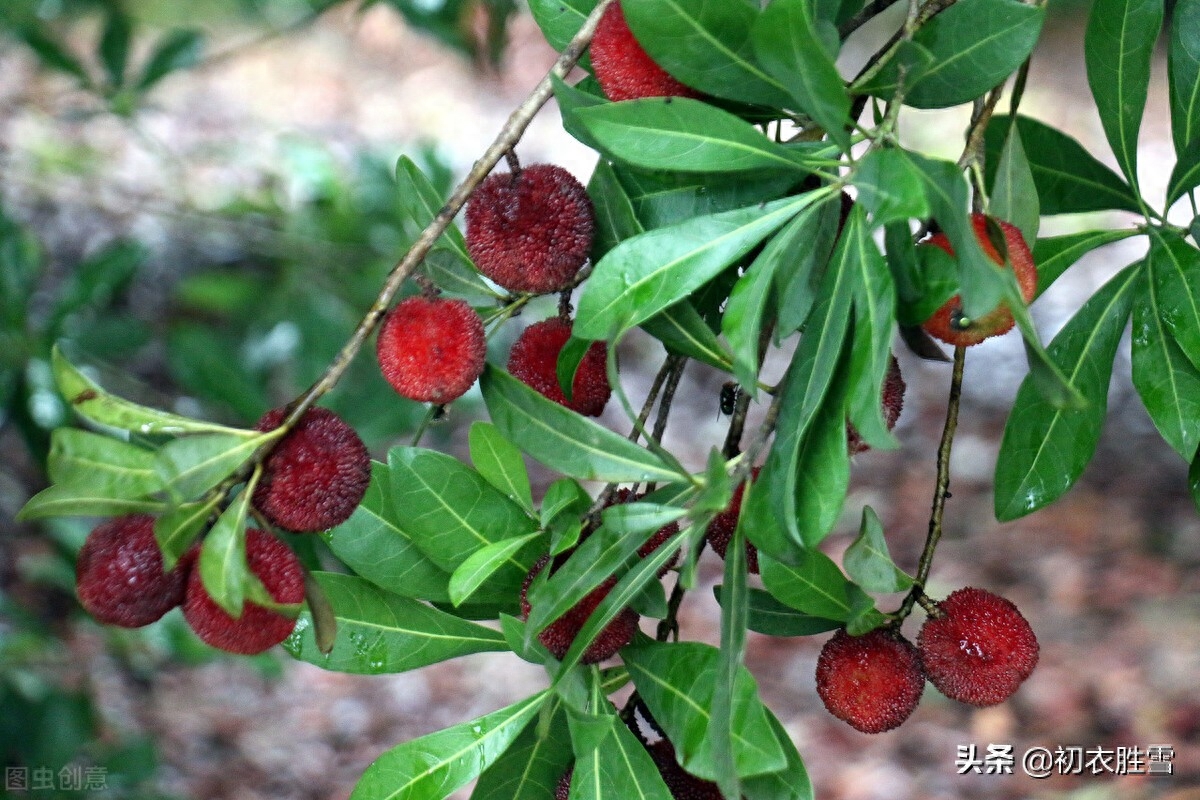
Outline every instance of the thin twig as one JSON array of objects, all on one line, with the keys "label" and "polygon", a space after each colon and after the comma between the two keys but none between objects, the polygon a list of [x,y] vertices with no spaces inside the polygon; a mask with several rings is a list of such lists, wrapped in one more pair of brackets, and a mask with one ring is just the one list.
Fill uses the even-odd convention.
[{"label": "thin twig", "polygon": [[893,5],[897,0],[873,0],[850,19],[845,22],[838,28],[839,38],[843,40],[859,28]]}]

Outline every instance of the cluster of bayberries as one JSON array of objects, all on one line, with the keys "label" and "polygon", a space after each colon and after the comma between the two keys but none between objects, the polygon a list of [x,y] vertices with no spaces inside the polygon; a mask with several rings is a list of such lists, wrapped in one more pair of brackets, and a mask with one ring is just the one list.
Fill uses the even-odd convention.
[{"label": "cluster of bayberries", "polygon": [[[79,555],[76,570],[77,593],[84,608],[101,622],[124,627],[140,627],[156,621],[173,607],[182,605],[185,619],[204,642],[227,651],[246,655],[261,652],[284,640],[294,628],[294,616],[246,600],[241,617],[233,618],[213,600],[204,586],[197,566],[199,545],[194,546],[167,571],[154,532],[155,519],[147,515],[129,515],[108,521],[91,531]],[[345,522],[361,501],[370,480],[370,459],[366,448],[352,428],[331,411],[318,407],[309,409],[277,443],[263,463],[263,472],[252,497],[253,506],[271,524],[291,532],[320,532]],[[297,557],[286,544],[263,530],[249,529],[246,535],[246,563],[279,607],[298,606],[304,599],[304,571]],[[286,416],[286,409],[276,409],[263,416],[256,429],[264,432],[279,428]]]}]

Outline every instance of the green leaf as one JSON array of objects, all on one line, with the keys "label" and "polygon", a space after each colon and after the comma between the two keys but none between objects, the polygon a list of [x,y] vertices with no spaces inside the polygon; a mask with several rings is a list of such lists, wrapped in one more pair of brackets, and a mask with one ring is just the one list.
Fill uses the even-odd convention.
[{"label": "green leaf", "polygon": [[751,40],[755,55],[766,70],[786,88],[800,109],[813,118],[845,152],[850,149],[850,137],[846,129],[850,108],[849,97],[834,60],[836,53],[827,50],[819,34],[809,0],[775,0],[760,14],[751,31]]},{"label": "green leaf", "polygon": [[[898,445],[885,420],[881,400],[885,382],[892,360],[891,344],[895,326],[897,294],[893,277],[868,230],[862,209],[857,207],[852,210],[842,235],[847,238],[853,256],[846,264],[854,269],[854,336],[849,367],[849,393],[847,410],[849,421],[865,443],[876,449],[895,449]],[[837,461],[839,453],[830,454]]]},{"label": "green leaf", "polygon": [[527,545],[543,535],[539,530],[525,535],[503,540],[484,547],[476,551],[459,565],[450,578],[448,590],[452,604],[460,605],[467,599],[489,578]]},{"label": "green leaf", "polygon": [[170,32],[159,41],[146,64],[136,87],[138,91],[145,91],[173,72],[191,68],[200,62],[204,47],[204,35],[198,31],[181,29]]},{"label": "green leaf", "polygon": [[155,454],[150,450],[105,436],[74,428],[58,428],[52,432],[47,468],[51,483],[89,489],[116,499],[135,499],[154,494],[162,488],[162,482],[155,472]]},{"label": "green leaf", "polygon": [[569,712],[570,731],[576,757],[571,780],[570,797],[574,800],[604,800],[615,797],[642,800],[671,800],[672,795],[660,775],[658,768],[645,747],[617,715],[602,707],[607,713],[592,715]]},{"label": "green leaf", "polygon": [[[415,163],[408,156],[401,156],[397,162],[395,176],[401,210],[418,230],[422,230],[430,224],[445,204],[444,200],[430,181]],[[461,264],[469,265],[473,264],[467,251],[464,237],[456,225],[452,223],[435,243],[435,248],[447,251]],[[472,268],[473,279],[472,287],[476,293],[496,296]]]},{"label": "green leaf", "polygon": [[132,29],[130,20],[119,6],[111,6],[108,11],[98,50],[99,56],[108,76],[110,88],[118,88],[123,85],[129,52]]},{"label": "green leaf", "polygon": [[581,295],[573,335],[588,339],[604,339],[632,328],[688,295],[746,253],[829,190],[818,190],[761,205],[697,218],[670,227],[655,229],[622,243],[597,264]]},{"label": "green leaf", "polygon": [[1200,185],[1200,134],[1180,156],[1172,171],[1168,182],[1167,199],[1168,208],[1186,194],[1190,192]]},{"label": "green leaf", "polygon": [[197,565],[204,589],[215,603],[236,620],[241,617],[245,595],[245,584],[250,573],[246,558],[246,519],[253,487],[247,486],[220,516],[204,540]]},{"label": "green leaf", "polygon": [[238,435],[220,433],[186,436],[174,439],[159,449],[154,468],[167,494],[177,503],[198,497],[214,487],[237,470],[265,443],[282,435],[272,432],[248,439]]},{"label": "green leaf", "polygon": [[716,335],[700,315],[693,304],[687,300],[682,300],[641,324],[643,330],[663,343],[669,352],[684,355],[723,370],[732,366],[732,358],[726,346],[720,342]]},{"label": "green leaf", "polygon": [[809,171],[790,150],[770,140],[754,126],[727,112],[700,100],[678,97],[660,98],[656,97],[598,105],[576,110],[575,117],[604,153],[614,159],[643,169],[682,172],[753,172],[763,170],[791,170],[801,174]]},{"label": "green leaf", "polygon": [[621,183],[612,164],[606,160],[601,159],[593,172],[587,188],[594,205],[595,217],[595,231],[590,259],[595,263],[621,242],[645,231],[637,216],[627,192]]},{"label": "green leaf", "polygon": [[761,576],[768,592],[779,601],[806,614],[843,623],[855,617],[861,607],[874,605],[872,600],[856,585],[846,578],[836,564],[829,557],[817,550],[806,550],[797,565],[788,565],[760,553]]},{"label": "green leaf", "polygon": [[[916,32],[913,42],[927,50],[933,57],[932,63],[905,81],[905,104],[918,108],[943,108],[971,101],[999,84],[1022,64],[1032,51],[1040,33],[1045,14],[1044,7],[1029,5],[1013,0],[962,0],[943,11]],[[893,58],[883,66],[877,79],[869,86],[870,94],[887,98],[895,91],[900,73],[900,64]]]},{"label": "green leaf", "polygon": [[82,86],[90,85],[90,79],[85,68],[63,45],[34,26],[25,26],[14,31],[36,54],[43,66],[75,77]]},{"label": "green leaf", "polygon": [[548,694],[544,691],[493,713],[404,743],[385,752],[370,765],[356,785],[350,800],[441,800],[467,784],[500,758],[538,711]]},{"label": "green leaf", "polygon": [[841,202],[830,202],[832,196],[822,202],[815,216],[811,217],[807,228],[809,245],[794,252],[795,261],[778,269],[775,275],[775,289],[778,299],[775,304],[777,311],[776,338],[782,338],[799,329],[804,324],[817,300],[821,282],[836,244],[840,227]]},{"label": "green leaf", "polygon": [[1160,307],[1161,291],[1153,279],[1143,282],[1134,300],[1131,355],[1133,383],[1151,418],[1165,441],[1187,461],[1191,461],[1200,445],[1200,371],[1190,363],[1164,325]]},{"label": "green leaf", "polygon": [[1137,159],[1137,141],[1147,97],[1154,46],[1161,28],[1164,10],[1163,0],[1094,0],[1085,36],[1085,58],[1089,83],[1109,143],[1126,178],[1134,190],[1138,192]]},{"label": "green leaf", "polygon": [[[675,746],[681,765],[696,776],[708,780],[718,779],[713,760],[712,702],[721,654],[717,648],[694,642],[667,643],[647,642],[623,650],[624,660],[640,696]],[[767,719],[767,712],[758,696],[757,685],[749,671],[740,666],[735,679],[731,727],[734,759],[739,777],[745,777],[778,771],[786,766],[787,758]]]},{"label": "green leaf", "polygon": [[[795,460],[795,495],[794,508],[802,543],[808,547],[815,547],[829,535],[840,516],[849,486],[849,459],[846,426],[846,406],[845,385],[839,385],[830,391],[808,429],[803,435]],[[845,369],[839,371],[840,381],[845,381]]]},{"label": "green leaf", "polygon": [[[1085,150],[1079,142],[1049,125],[1027,117],[1019,116],[1015,124],[1027,156],[1040,203],[1040,211],[1042,215],[1108,210],[1138,211],[1137,197],[1123,179]],[[985,134],[986,159],[985,168],[988,185],[995,185],[994,175],[1011,123],[1008,116],[996,116],[990,123]]]},{"label": "green leaf", "polygon": [[92,486],[56,485],[47,488],[33,496],[17,514],[18,522],[56,516],[80,516],[113,517],[125,514],[160,514],[166,507],[165,503],[153,500],[116,498]]},{"label": "green leaf", "polygon": [[520,451],[501,434],[493,424],[477,420],[472,426],[469,435],[469,444],[472,462],[481,476],[530,515],[534,513],[531,488],[527,471]]},{"label": "green leaf", "polygon": [[480,380],[483,396],[493,422],[507,438],[532,457],[553,469],[578,479],[620,482],[673,481],[681,477],[652,453],[604,427],[548,399],[501,370],[488,366]]},{"label": "green leaf", "polygon": [[889,593],[904,591],[912,586],[913,580],[895,565],[889,553],[882,524],[874,510],[867,505],[864,509],[859,534],[844,554],[843,561],[847,574],[863,589],[870,592]]},{"label": "green leaf", "polygon": [[813,800],[814,796],[813,787],[802,760],[787,731],[775,715],[767,708],[766,713],[771,730],[783,749],[787,763],[783,769],[767,774],[748,778],[743,784],[744,797],[748,800]]},{"label": "green leaf", "polygon": [[636,39],[656,63],[684,83],[705,93],[732,100],[778,107],[790,106],[791,98],[785,87],[761,68],[755,59],[750,41],[751,31],[760,13],[747,2],[693,3],[682,0],[641,0],[622,5],[626,20]]},{"label": "green leaf", "polygon": [[1070,267],[1086,254],[1099,247],[1136,235],[1138,231],[1131,229],[1126,230],[1095,230],[1055,237],[1039,239],[1033,246],[1033,258],[1037,267],[1038,277],[1036,296],[1040,296]]},{"label": "green leaf", "polygon": [[1200,139],[1200,0],[1178,0],[1174,6],[1168,53],[1169,88],[1173,137],[1176,153],[1181,163],[1185,160],[1185,153],[1196,152],[1194,146]]},{"label": "green leaf", "polygon": [[1129,318],[1139,265],[1125,269],[1093,295],[1051,343],[1048,356],[1064,371],[1070,386],[1087,398],[1088,406],[1079,410],[1057,409],[1037,392],[1031,375],[1022,382],[1005,430],[997,463],[995,482],[995,514],[1003,522],[1028,514],[1056,500],[1074,484],[1093,454],[1104,421],[1111,370],[1119,340]]},{"label": "green leaf", "polygon": [[171,509],[155,520],[154,527],[155,537],[163,556],[165,569],[171,569],[188,549],[205,527],[209,519],[218,506],[220,498],[215,496],[206,502],[189,503]]},{"label": "green leaf", "polygon": [[717,775],[717,783],[723,795],[729,797],[741,797],[741,786],[735,761],[733,727],[738,680],[744,667],[749,606],[747,580],[747,556],[743,532],[735,529],[724,558],[724,601],[721,606],[720,646],[711,704],[711,720],[708,730],[714,769]]},{"label": "green leaf", "polygon": [[1156,285],[1160,317],[1172,334],[1186,356],[1196,368],[1200,370],[1200,251],[1189,245],[1178,235],[1152,228],[1149,260],[1151,276]]},{"label": "green leaf", "polygon": [[[919,326],[958,291],[957,268],[955,260],[938,247],[916,247],[907,222],[896,222],[886,225],[885,236],[886,258],[897,292],[896,318],[899,324],[911,328]],[[931,343],[930,347],[940,354],[938,347]]]},{"label": "green leaf", "polygon": [[355,576],[316,571],[314,576],[335,612],[337,635],[332,649],[327,656],[321,652],[314,637],[311,612],[302,613],[293,632],[282,645],[295,658],[332,671],[370,675],[404,672],[473,653],[508,650],[504,638],[498,631],[465,621],[412,599],[384,591],[363,579]]},{"label": "green leaf", "polygon": [[734,210],[775,200],[796,189],[799,175],[790,171],[773,172],[765,175],[711,175],[651,172],[636,170],[622,165],[614,167],[615,174],[624,189],[637,218],[645,230],[667,227],[699,217]]},{"label": "green leaf", "polygon": [[[798,611],[780,602],[767,592],[760,589],[750,588],[748,592],[748,604],[747,625],[749,629],[761,634],[780,637],[807,636],[833,630],[844,625],[841,621],[833,620],[815,616]],[[723,586],[715,586],[714,591],[718,602],[723,602]]]},{"label": "green leaf", "polygon": [[569,44],[591,12],[598,5],[598,0],[528,0],[529,10],[550,46],[554,50],[560,52]]},{"label": "green leaf", "polygon": [[391,475],[387,465],[372,461],[371,481],[360,505],[346,522],[323,535],[334,555],[359,575],[384,589],[397,594],[438,602],[449,602],[448,585],[450,574],[439,567],[424,554],[401,524],[391,501]]},{"label": "green leaf", "polygon": [[545,800],[553,795],[558,781],[571,765],[573,755],[569,747],[565,746],[570,737],[565,714],[560,710],[550,716],[548,725],[530,723],[507,751],[480,776],[469,800]]},{"label": "green leaf", "polygon": [[1009,130],[993,179],[989,209],[990,213],[1013,224],[1020,229],[1026,242],[1031,245],[1035,242],[1040,222],[1040,205],[1031,168],[1021,140],[1019,128],[1014,124]]},{"label": "green leaf", "polygon": [[915,219],[924,219],[930,215],[929,205],[925,195],[923,179],[920,173],[906,156],[894,147],[870,150],[861,161],[853,177],[853,182],[858,191],[857,202],[865,207],[870,213],[875,226]]}]

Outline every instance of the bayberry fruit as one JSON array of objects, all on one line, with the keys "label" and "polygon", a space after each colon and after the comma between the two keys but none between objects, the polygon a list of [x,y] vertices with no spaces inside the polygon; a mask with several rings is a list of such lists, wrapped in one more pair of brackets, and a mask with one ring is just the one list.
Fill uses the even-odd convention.
[{"label": "bayberry fruit", "polygon": [[699,778],[686,771],[678,762],[675,749],[669,740],[663,738],[649,745],[647,749],[659,771],[674,800],[723,800],[718,785],[714,782]]},{"label": "bayberry fruit", "polygon": [[559,354],[571,335],[572,323],[558,316],[533,324],[523,331],[510,352],[507,368],[512,375],[544,396],[583,415],[594,416],[601,414],[612,392],[606,373],[606,357],[604,344],[598,341],[590,346],[579,365],[572,384],[572,399],[568,402],[560,386],[557,371]]},{"label": "bayberry fruit", "polygon": [[[882,393],[881,405],[885,421],[889,431],[894,429],[902,410],[906,385],[902,377],[897,359],[892,354]],[[848,447],[849,453],[853,455],[868,451],[870,447],[861,438],[853,426],[847,423]]]},{"label": "bayberry fruit", "polygon": [[[962,317],[961,296],[955,295],[942,306],[922,325],[927,332],[950,345],[969,346],[977,344],[988,338],[1005,333],[1015,325],[1012,313],[1005,304],[977,319],[967,320]],[[1019,229],[1005,221],[992,218],[1003,233],[1009,263],[1015,272],[1025,303],[1031,302],[1036,291],[1037,273],[1032,254]],[[973,214],[971,218],[972,226],[985,254],[995,263],[1003,266],[1005,262],[988,236],[988,217],[982,214]],[[924,244],[937,247],[954,257],[954,252],[945,233],[936,233]]]},{"label": "bayberry fruit", "polygon": [[573,776],[573,767],[567,770],[561,777],[556,785],[554,797],[554,800],[568,800],[569,796],[571,783]]},{"label": "bayberry fruit", "polygon": [[[247,655],[263,652],[287,638],[295,627],[295,619],[248,601],[244,603],[242,615],[235,620],[214,602],[202,584],[200,570],[196,567],[189,576],[184,604],[184,616],[192,629],[206,644],[233,653]],[[246,533],[246,559],[250,570],[262,583],[272,598],[279,604],[296,604],[304,600],[304,577],[301,563],[289,547],[266,532],[250,528]]]},{"label": "bayberry fruit", "polygon": [[[370,458],[367,449],[354,430],[332,411],[318,406],[307,410],[294,427],[280,439],[265,460],[263,473],[253,495],[253,505],[273,524],[292,532],[316,532],[335,527],[349,518],[363,498],[370,481]],[[255,429],[266,432],[278,428],[287,416],[287,409],[281,408],[270,411],[259,420]]]},{"label": "bayberry fruit", "polygon": [[514,173],[496,173],[483,181],[472,196],[466,210],[468,252],[481,273],[509,291],[545,294],[568,288],[590,253],[595,226],[593,205],[584,187],[566,170],[556,165],[535,164]]},{"label": "bayberry fruit", "polygon": [[[706,530],[706,537],[709,544],[720,557],[724,559],[738,523],[746,485],[745,481],[736,488],[726,509],[714,516]],[[746,539],[745,544],[748,573],[757,575],[760,571],[757,548]],[[762,467],[757,467],[752,470],[752,478],[756,480]]]},{"label": "bayberry fruit", "polygon": [[1031,627],[1012,602],[985,590],[969,587],[954,592],[937,605],[943,616],[930,616],[919,631],[917,643],[926,672],[933,685],[945,696],[976,706],[995,705],[1007,699],[1032,672],[1039,659],[1039,645]]},{"label": "bayberry fruit", "polygon": [[923,691],[925,678],[917,648],[896,631],[877,629],[860,636],[851,636],[842,628],[824,645],[819,656],[816,671],[816,684],[818,693],[829,712],[858,730],[867,733],[878,733],[893,729],[905,721],[916,707]]},{"label": "bayberry fruit", "polygon": [[618,101],[650,97],[700,97],[699,93],[675,79],[653,60],[636,40],[625,19],[620,2],[614,2],[606,11],[598,24],[590,49],[593,71],[604,93],[610,100]]},{"label": "bayberry fruit", "polygon": [[76,585],[78,598],[85,609],[97,620],[107,624],[131,628],[145,626],[157,620],[183,600],[188,564],[182,561],[169,571],[165,571],[161,553],[154,534],[154,518],[146,515],[128,515],[98,525],[87,537],[76,562]]},{"label": "bayberry fruit", "polygon": [[418,402],[449,403],[466,393],[482,373],[485,364],[486,340],[483,322],[479,315],[464,301],[414,296],[401,301],[386,317],[377,337],[377,356],[383,376],[401,396]]},{"label": "bayberry fruit", "polygon": [[[591,615],[615,585],[617,581],[615,575],[603,582],[563,615],[543,629],[538,638],[541,643],[560,661],[566,654],[577,635]],[[639,615],[630,608],[625,608],[609,624],[604,627],[584,652],[580,663],[591,664],[604,661],[630,642],[638,629]],[[527,619],[531,609],[527,596],[531,583],[550,561],[550,556],[543,556],[534,563],[521,587],[520,600],[522,619]]]}]

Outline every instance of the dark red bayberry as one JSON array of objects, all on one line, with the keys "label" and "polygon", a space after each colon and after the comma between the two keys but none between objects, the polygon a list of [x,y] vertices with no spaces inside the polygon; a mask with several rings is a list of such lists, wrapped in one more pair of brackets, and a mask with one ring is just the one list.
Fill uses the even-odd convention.
[{"label": "dark red bayberry", "polygon": [[573,768],[570,768],[563,774],[556,785],[555,790],[554,800],[568,800],[573,772]]},{"label": "dark red bayberry", "polygon": [[566,169],[550,164],[534,164],[515,173],[496,173],[484,180],[472,196],[466,210],[468,252],[481,273],[508,291],[542,294],[559,291],[568,287],[590,254],[594,230],[594,208],[584,187]]},{"label": "dark red bayberry", "polygon": [[1039,659],[1039,645],[1030,625],[1012,602],[985,590],[967,586],[954,592],[937,605],[943,616],[927,618],[918,635],[917,642],[927,675],[936,688],[947,697],[976,706],[991,706],[1006,700],[1033,671]]},{"label": "dark red bayberry", "polygon": [[682,768],[678,763],[674,746],[666,739],[660,739],[647,748],[674,800],[723,800],[717,783],[696,777]]},{"label": "dark red bayberry", "polygon": [[[588,619],[616,584],[616,577],[611,577],[602,583],[562,616],[543,629],[538,638],[541,643],[557,658],[561,660]],[[604,627],[584,652],[581,663],[590,664],[604,661],[630,642],[638,629],[639,615],[630,608],[625,608],[609,624]],[[527,619],[532,608],[526,596],[533,581],[550,561],[549,556],[543,556],[534,563],[523,584],[520,593],[521,619]]]},{"label": "dark red bayberry", "polygon": [[[884,417],[888,430],[894,429],[902,410],[906,386],[901,374],[897,359],[892,354],[883,389],[881,404]],[[848,450],[851,455],[859,454],[871,448],[864,442],[852,425],[847,424]]]},{"label": "dark red bayberry", "polygon": [[699,93],[675,79],[653,60],[636,40],[626,22],[620,2],[614,2],[606,11],[600,20],[590,47],[590,52],[594,73],[604,93],[610,100],[618,101],[650,97],[700,97]]},{"label": "dark red bayberry", "polygon": [[558,316],[531,325],[523,331],[510,352],[507,368],[512,375],[544,396],[583,415],[598,416],[603,410],[611,394],[606,371],[606,357],[604,344],[598,341],[590,346],[579,365],[572,384],[573,395],[569,403],[560,386],[557,371],[559,354],[571,335],[573,323]]},{"label": "dark red bayberry", "polygon": [[823,647],[817,662],[816,683],[818,693],[830,713],[860,731],[867,733],[878,733],[893,729],[905,721],[916,707],[923,691],[925,678],[917,648],[895,631],[876,629],[861,636],[851,636],[840,628]]},{"label": "dark red bayberry", "polygon": [[[247,655],[263,652],[287,638],[295,627],[295,619],[248,601],[244,603],[242,617],[234,619],[215,603],[203,586],[199,568],[194,568],[188,579],[184,610],[185,618],[198,637],[211,646],[233,653]],[[302,566],[294,553],[285,544],[264,531],[249,528],[246,533],[246,557],[250,571],[257,576],[273,599],[279,604],[298,604],[304,600],[304,578]]]},{"label": "dark red bayberry", "polygon": [[[367,449],[354,430],[332,411],[318,406],[307,410],[295,426],[279,440],[264,462],[264,470],[253,496],[253,504],[272,523],[292,532],[316,532],[335,527],[349,518],[363,498],[370,481],[370,459]],[[277,429],[286,417],[286,408],[271,410],[259,420],[256,430],[267,431]]]},{"label": "dark red bayberry", "polygon": [[[726,554],[739,520],[746,483],[742,482],[735,490],[728,507],[713,517],[706,530],[707,541],[714,551],[723,559]],[[756,547],[746,539],[745,544],[748,573],[758,574],[760,569]],[[762,467],[757,467],[752,470],[752,478],[757,479]]]},{"label": "dark red bayberry", "polygon": [[76,585],[78,598],[85,609],[97,620],[107,624],[131,628],[148,625],[182,602],[187,575],[187,562],[178,563],[172,571],[165,571],[161,553],[154,534],[154,518],[146,515],[130,515],[116,518],[98,526],[88,536],[76,561]]},{"label": "dark red bayberry", "polygon": [[486,351],[486,340],[483,322],[477,313],[464,301],[414,296],[401,301],[387,316],[377,337],[377,356],[383,376],[401,396],[419,402],[448,403],[465,394],[484,370]]}]

